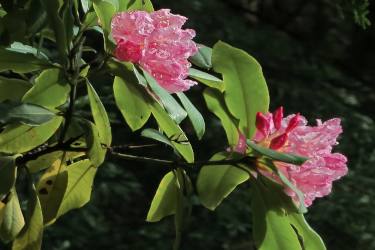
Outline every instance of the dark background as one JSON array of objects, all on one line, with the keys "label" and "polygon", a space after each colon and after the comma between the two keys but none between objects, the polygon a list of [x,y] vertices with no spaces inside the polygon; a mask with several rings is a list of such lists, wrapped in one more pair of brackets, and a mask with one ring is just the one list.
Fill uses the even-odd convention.
[{"label": "dark background", "polygon": [[[287,113],[301,112],[313,122],[318,118],[340,117],[343,121],[344,133],[336,150],[348,155],[350,174],[334,184],[333,193],[328,197],[317,200],[309,210],[308,221],[322,236],[329,250],[375,250],[375,148],[375,107],[374,75],[375,57],[375,26],[364,29],[354,22],[352,6],[338,5],[333,1],[275,0],[258,1],[222,0],[154,0],[155,8],[170,8],[173,12],[189,17],[188,27],[197,30],[196,41],[211,46],[218,40],[222,40],[247,51],[261,63],[270,89],[271,99],[271,111],[282,104]],[[170,249],[174,238],[173,219],[168,217],[158,224],[149,224],[144,221],[150,203],[156,188],[164,172],[160,169],[142,164],[120,161],[111,158],[100,170],[95,183],[92,201],[82,209],[71,212],[45,231],[44,249],[50,250],[77,249],[110,249],[114,250],[135,249],[159,250]],[[194,206],[189,228],[185,234],[182,249],[237,250],[252,249],[250,193],[246,185],[234,192],[213,214],[199,205],[197,199],[193,197]],[[201,93],[203,86],[197,86],[188,93],[207,119],[207,132],[202,142],[198,142],[191,136],[199,159],[207,159],[213,152],[225,149],[225,135],[215,117],[206,110]],[[131,134],[114,107],[112,99],[109,95],[106,103],[114,122],[115,143],[142,143],[137,135]],[[165,148],[131,152],[136,154],[153,155],[168,158],[171,153]],[[96,79],[96,85],[103,94],[110,92],[111,84]],[[191,125],[186,121],[184,129],[191,132]],[[373,20],[374,9],[368,17]]]}]

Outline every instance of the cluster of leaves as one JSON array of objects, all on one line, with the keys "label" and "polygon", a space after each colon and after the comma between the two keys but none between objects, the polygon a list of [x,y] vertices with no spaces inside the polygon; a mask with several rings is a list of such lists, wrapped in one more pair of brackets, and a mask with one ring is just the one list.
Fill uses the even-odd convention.
[{"label": "cluster of leaves", "polygon": [[[283,192],[281,186],[262,177],[253,178],[251,173],[257,171],[257,163],[266,164],[278,174],[285,185],[299,191],[272,167],[272,161],[282,161],[300,165],[307,159],[296,156],[282,154],[262,148],[250,142],[247,154],[243,155],[227,152],[218,152],[207,162],[201,163],[195,160],[192,146],[179,124],[188,117],[199,140],[204,136],[205,124],[203,117],[198,110],[183,93],[172,95],[159,86],[154,78],[135,65],[118,61],[111,56],[114,45],[110,35],[110,22],[113,15],[119,11],[138,10],[153,11],[152,3],[148,1],[107,0],[81,1],[40,0],[36,1],[2,1],[1,33],[0,64],[0,108],[2,112],[0,142],[0,238],[5,242],[13,242],[12,249],[40,249],[44,228],[72,209],[80,208],[90,200],[92,186],[96,172],[105,159],[107,152],[127,160],[140,159],[134,156],[116,152],[111,145],[112,140],[110,120],[100,98],[89,79],[99,72],[110,76],[113,81],[113,93],[115,101],[127,124],[134,131],[141,130],[152,116],[158,128],[147,128],[142,131],[142,136],[168,145],[173,150],[176,160],[169,161],[153,160],[169,167],[170,171],[162,178],[147,216],[147,221],[154,222],[174,213],[176,233],[175,249],[177,249],[191,209],[190,196],[195,189],[188,172],[192,166],[202,166],[196,184],[201,203],[213,211],[240,183],[251,181],[253,194],[254,238],[259,249],[326,249],[320,238],[307,224],[302,215],[304,207],[297,209]],[[269,104],[268,89],[260,66],[256,60],[245,52],[219,41],[212,49],[204,46],[190,61],[197,67],[190,70],[190,77],[206,85],[203,96],[210,111],[219,118],[226,133],[229,147],[234,147],[238,142],[240,133],[251,139],[255,131],[255,116],[258,111],[267,112]],[[88,118],[76,116],[76,100],[80,95],[88,95],[91,112]],[[85,44],[85,38],[91,32],[103,36],[103,49],[99,52]],[[17,191],[23,186],[28,186],[27,207],[21,207]],[[87,60],[93,52],[98,55],[93,61]],[[13,32],[13,26],[25,27]]]}]

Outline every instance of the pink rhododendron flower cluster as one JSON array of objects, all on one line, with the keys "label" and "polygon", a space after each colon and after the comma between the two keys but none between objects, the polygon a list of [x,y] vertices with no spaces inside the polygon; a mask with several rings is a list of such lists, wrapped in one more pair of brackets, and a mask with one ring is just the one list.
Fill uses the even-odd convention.
[{"label": "pink rhododendron flower cluster", "polygon": [[[331,192],[332,182],[347,174],[348,169],[346,165],[347,159],[345,156],[339,153],[332,153],[333,146],[337,144],[337,138],[342,132],[341,121],[337,117],[324,122],[317,120],[317,126],[308,126],[305,118],[297,113],[283,118],[283,108],[281,107],[273,113],[264,114],[260,113],[257,114],[256,122],[257,130],[253,140],[260,145],[275,150],[287,153],[292,153],[310,158],[301,166],[279,162],[274,163],[282,172],[304,195],[306,206],[310,206],[315,198],[326,196]],[[298,203],[298,198],[295,192],[286,187],[285,192],[290,196]],[[280,183],[278,177],[274,174],[265,173],[265,175]]]},{"label": "pink rhododendron flower cluster", "polygon": [[112,20],[112,35],[117,44],[115,55],[119,60],[128,61],[138,64],[155,78],[162,87],[172,93],[185,91],[197,83],[191,80],[187,80],[188,72],[191,65],[187,59],[198,51],[197,45],[192,40],[195,36],[195,31],[191,29],[181,29],[188,18],[178,15],[171,14],[169,9],[162,9],[151,13],[140,11],[123,12],[116,15]]}]

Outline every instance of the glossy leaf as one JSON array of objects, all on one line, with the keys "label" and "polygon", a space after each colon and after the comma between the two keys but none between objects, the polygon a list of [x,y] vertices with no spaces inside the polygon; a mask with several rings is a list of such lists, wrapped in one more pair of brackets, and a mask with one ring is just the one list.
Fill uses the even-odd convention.
[{"label": "glossy leaf", "polygon": [[229,146],[236,146],[239,138],[238,129],[233,117],[229,112],[226,106],[222,95],[219,91],[211,89],[206,89],[203,93],[204,98],[206,102],[208,109],[212,112],[219,118],[224,129],[226,133],[227,138]]},{"label": "glossy leaf", "polygon": [[0,75],[0,102],[3,102],[7,100],[12,101],[20,101],[23,96],[32,86],[32,84],[24,80],[19,79],[2,77]]},{"label": "glossy leaf", "polygon": [[257,112],[267,112],[269,105],[269,95],[267,85],[263,75],[261,67],[258,62],[244,51],[233,47],[223,42],[218,42],[213,49],[212,61],[214,70],[223,75],[223,79],[225,86],[225,93],[224,98],[227,106],[231,114],[239,120],[239,130],[248,138],[252,138],[255,131],[255,121]]},{"label": "glossy leaf", "polygon": [[308,158],[305,157],[292,154],[279,152],[271,149],[262,147],[258,145],[250,140],[247,140],[247,145],[258,153],[264,156],[268,157],[273,160],[292,164],[297,165],[302,165]]},{"label": "glossy leaf", "polygon": [[43,217],[41,205],[37,194],[34,185],[32,185],[28,203],[28,207],[26,220],[26,224],[21,232],[14,241],[12,246],[12,250],[39,250],[41,249],[43,234],[44,225],[43,224]]},{"label": "glossy leaf", "polygon": [[0,200],[9,193],[12,188],[15,184],[17,174],[17,170],[15,162],[15,157],[11,156],[1,156],[0,154]]},{"label": "glossy leaf", "polygon": [[127,123],[132,130],[135,131],[143,127],[149,118],[151,113],[150,109],[146,101],[143,93],[139,87],[134,82],[130,82],[120,77],[115,77],[114,82],[114,95],[117,106],[121,112]]},{"label": "glossy leaf", "polygon": [[90,102],[91,111],[94,119],[95,124],[98,130],[100,139],[102,143],[110,147],[112,139],[111,128],[111,127],[108,115],[106,111],[104,106],[95,90],[91,84],[87,81],[86,80],[87,89]]},{"label": "glossy leaf", "polygon": [[56,132],[63,120],[61,117],[55,117],[50,121],[39,126],[35,127],[30,126],[26,125],[10,125],[6,126],[4,131],[0,133],[0,152],[11,154],[23,153],[28,151],[44,143]]},{"label": "glossy leaf", "polygon": [[212,49],[208,47],[203,45],[199,45],[199,51],[193,56],[188,59],[195,65],[202,68],[206,69],[210,69],[212,66]]},{"label": "glossy leaf", "polygon": [[[228,195],[239,185],[249,179],[249,173],[244,170],[234,166],[228,165],[208,165],[202,167],[199,173],[197,181],[197,189],[200,200],[205,207],[211,210],[215,210]],[[214,155],[210,160],[212,161],[223,160],[229,158],[229,154],[225,152],[221,152]],[[242,166],[242,167],[246,169],[246,166]]]},{"label": "glossy leaf", "polygon": [[8,49],[0,48],[0,72],[8,70],[11,70],[17,73],[26,73],[44,69],[52,67],[48,61],[36,57],[32,54],[28,53],[21,53],[14,51]]},{"label": "glossy leaf", "polygon": [[43,71],[35,80],[35,85],[26,93],[22,100],[22,101],[26,103],[30,103],[43,106],[49,108],[54,108],[60,106],[66,102],[68,98],[70,91],[70,86],[63,77],[63,73],[58,69],[51,69]]},{"label": "glossy leaf", "polygon": [[167,135],[176,149],[183,157],[187,162],[194,162],[194,153],[190,143],[189,143],[188,139],[185,134],[182,130],[172,119],[160,105],[155,101],[150,105],[151,111],[157,122],[162,131]]},{"label": "glossy leaf", "polygon": [[177,124],[179,124],[187,117],[187,113],[181,106],[174,98],[174,97],[158,84],[157,82],[151,75],[144,71],[144,75],[149,85],[153,91],[160,99],[160,101],[171,117]]},{"label": "glossy leaf", "polygon": [[203,117],[199,111],[197,109],[186,96],[184,93],[181,92],[176,94],[179,98],[184,108],[187,112],[189,118],[192,124],[197,135],[198,139],[202,139],[203,136],[205,132],[205,122]]},{"label": "glossy leaf", "polygon": [[2,223],[0,226],[0,237],[3,242],[7,243],[15,239],[15,238],[21,231],[25,224],[25,221],[21,209],[18,197],[15,189],[12,189],[11,193],[8,197],[8,199],[3,210],[3,218]]},{"label": "glossy leaf", "polygon": [[4,116],[0,117],[0,122],[5,123],[20,123],[32,126],[40,125],[49,121],[57,115],[55,113],[41,106],[32,104],[24,104],[4,103],[0,103],[0,113]]},{"label": "glossy leaf", "polygon": [[179,198],[178,198],[180,194],[175,174],[171,171],[165,175],[161,181],[151,204],[146,220],[149,222],[157,222],[165,217],[173,214],[176,212],[176,208]]},{"label": "glossy leaf", "polygon": [[212,88],[214,88],[219,90],[222,92],[223,92],[225,87],[223,81],[220,79],[214,76],[202,71],[192,68],[190,68],[189,71],[189,77],[190,77]]}]

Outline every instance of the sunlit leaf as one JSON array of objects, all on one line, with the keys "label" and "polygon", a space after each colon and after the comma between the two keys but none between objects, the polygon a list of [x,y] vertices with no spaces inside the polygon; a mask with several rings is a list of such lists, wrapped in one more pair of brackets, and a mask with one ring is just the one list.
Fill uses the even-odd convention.
[{"label": "sunlit leaf", "polygon": [[110,147],[112,139],[111,128],[111,127],[108,115],[106,111],[104,106],[95,90],[91,84],[87,81],[86,80],[87,89],[90,102],[91,111],[94,119],[95,124],[98,130],[100,139],[102,143]]},{"label": "sunlit leaf", "polygon": [[23,102],[35,104],[50,108],[54,108],[60,106],[66,102],[70,92],[70,86],[65,80],[62,72],[58,69],[50,69],[44,71],[35,79],[35,83],[33,87],[26,93],[22,100]]},{"label": "sunlit leaf", "polygon": [[301,165],[308,160],[308,158],[301,156],[288,153],[284,153],[260,146],[250,140],[247,140],[247,145],[254,150],[260,154],[264,156],[268,157],[273,160],[292,164],[297,165]]},{"label": "sunlit leaf", "polygon": [[189,143],[188,139],[185,134],[182,130],[172,119],[160,105],[156,101],[151,104],[150,103],[151,111],[157,122],[159,126],[163,131],[169,138],[176,149],[183,157],[187,162],[194,162],[194,153],[190,143]]},{"label": "sunlit leaf", "polygon": [[151,204],[146,220],[149,222],[155,222],[159,221],[165,217],[173,214],[176,212],[176,208],[180,193],[175,174],[171,171],[165,175],[161,181]]},{"label": "sunlit leaf", "polygon": [[2,241],[7,243],[15,239],[15,238],[21,231],[25,224],[25,221],[21,209],[18,197],[15,189],[12,189],[11,193],[8,197],[2,212],[3,214],[2,224],[0,226],[0,237]]},{"label": "sunlit leaf", "polygon": [[263,75],[261,67],[256,60],[244,51],[233,47],[223,42],[218,42],[213,49],[212,61],[214,70],[223,75],[223,79],[225,86],[224,99],[229,110],[232,115],[239,120],[239,130],[248,138],[252,138],[255,131],[255,121],[257,112],[267,112],[269,105],[269,95],[267,85]]},{"label": "sunlit leaf", "polygon": [[141,134],[143,136],[147,138],[148,138],[161,142],[174,148],[173,144],[171,142],[164,134],[159,131],[154,129],[148,128],[149,129],[144,129]]},{"label": "sunlit leaf", "polygon": [[139,86],[136,86],[137,83],[126,80],[120,77],[115,77],[113,86],[115,99],[117,106],[121,112],[126,121],[130,128],[134,131],[142,128],[149,118],[151,113],[151,112],[144,95]]},{"label": "sunlit leaf", "polygon": [[40,250],[42,242],[44,225],[43,224],[43,217],[41,205],[37,194],[34,185],[32,185],[29,198],[28,205],[26,220],[26,224],[21,232],[14,241],[12,246],[12,250]]},{"label": "sunlit leaf", "polygon": [[174,97],[158,84],[157,82],[151,75],[144,71],[144,75],[149,85],[153,91],[160,99],[160,101],[171,117],[178,124],[179,124],[186,118],[187,114],[187,113],[181,106],[174,98]]},{"label": "sunlit leaf", "polygon": [[104,32],[103,37],[104,35],[105,45],[106,51],[110,52],[114,47],[114,43],[112,42],[110,38],[111,28],[111,22],[112,18],[118,9],[119,7],[117,1],[107,0],[93,0],[93,6],[96,13],[98,17]]},{"label": "sunlit leaf", "polygon": [[189,118],[192,124],[199,140],[202,138],[205,132],[205,122],[203,117],[199,111],[197,109],[186,96],[184,93],[181,92],[176,94],[179,98],[184,108],[187,112]]},{"label": "sunlit leaf", "polygon": [[0,152],[11,154],[23,153],[28,151],[46,142],[57,130],[62,122],[63,118],[61,117],[55,117],[50,121],[39,126],[35,127],[30,126],[26,125],[10,125],[6,126],[4,131],[0,133]]},{"label": "sunlit leaf", "polygon": [[190,77],[212,88],[214,88],[219,90],[222,92],[223,92],[225,87],[223,81],[220,79],[214,76],[202,71],[192,68],[190,68],[189,71],[189,77]]},{"label": "sunlit leaf", "polygon": [[[245,168],[241,169],[235,166],[224,164],[222,165],[207,165],[202,167],[199,173],[197,181],[197,189],[200,200],[205,207],[211,210],[215,210],[228,195],[239,185],[249,179],[249,174],[246,170],[246,166],[239,164],[238,166]],[[210,160],[213,161],[228,159],[230,153],[222,152],[214,155]]]},{"label": "sunlit leaf", "polygon": [[98,167],[104,162],[106,154],[106,150],[101,143],[100,138],[100,133],[97,127],[93,123],[89,122],[88,121],[87,128],[89,131],[87,140],[88,152],[87,151],[88,156],[92,163],[95,167]]},{"label": "sunlit leaf", "polygon": [[208,109],[212,112],[219,118],[224,129],[226,133],[227,138],[229,146],[236,146],[239,138],[238,129],[233,117],[229,112],[226,106],[222,95],[219,91],[211,89],[206,89],[203,93],[204,98],[206,102]]}]

